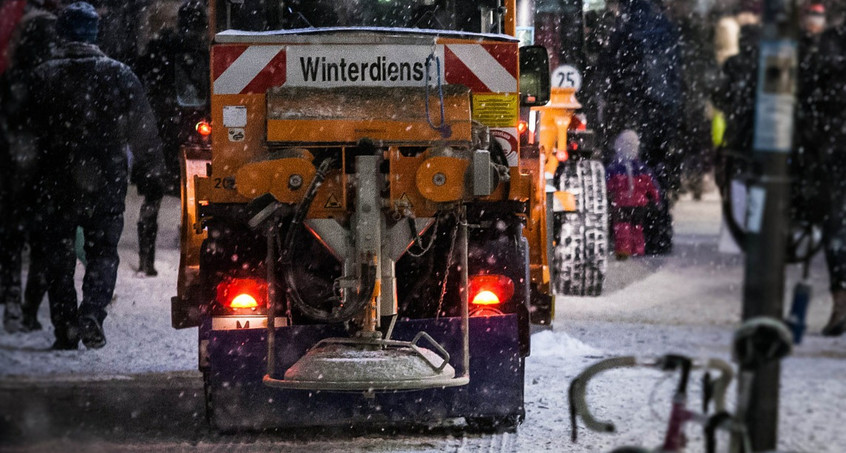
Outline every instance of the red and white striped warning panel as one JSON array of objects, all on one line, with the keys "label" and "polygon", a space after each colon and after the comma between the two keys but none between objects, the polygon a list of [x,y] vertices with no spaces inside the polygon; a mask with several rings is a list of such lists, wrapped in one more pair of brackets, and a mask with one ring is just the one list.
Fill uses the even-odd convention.
[{"label": "red and white striped warning panel", "polygon": [[445,46],[444,57],[444,65],[446,69],[446,82],[452,84],[462,84],[469,87],[473,92],[517,93],[518,62],[516,44],[450,44]]},{"label": "red and white striped warning panel", "polygon": [[[429,59],[428,78],[431,85],[437,84],[438,77],[445,84],[463,84],[478,93],[517,93],[518,65],[516,43],[498,43],[494,44],[451,44],[432,46],[410,45],[220,45],[214,47],[212,70],[214,94],[262,94],[272,87],[285,86],[335,87],[340,86],[423,86],[427,79],[426,59],[433,54],[437,59]],[[440,74],[435,70],[440,65]]]},{"label": "red and white striped warning panel", "polygon": [[213,60],[212,73],[214,81],[213,88],[213,94],[229,94],[264,93],[269,87],[284,85],[286,78],[286,57],[285,46],[275,45],[255,45],[251,46],[215,46],[212,53]]}]

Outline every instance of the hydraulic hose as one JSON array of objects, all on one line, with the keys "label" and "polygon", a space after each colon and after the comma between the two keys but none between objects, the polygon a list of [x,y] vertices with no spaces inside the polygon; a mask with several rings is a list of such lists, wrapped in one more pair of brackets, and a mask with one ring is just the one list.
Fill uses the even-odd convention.
[{"label": "hydraulic hose", "polygon": [[[451,129],[446,120],[445,114],[443,86],[440,73],[441,67],[439,58],[433,53],[425,59],[425,111],[428,124],[433,129],[439,131],[443,138],[447,138],[452,135]],[[435,125],[431,118],[429,102],[430,61],[435,61],[437,77],[437,83],[440,111],[440,124]]]},{"label": "hydraulic hose", "polygon": [[348,300],[342,300],[334,294],[319,302],[320,305],[329,304],[339,309],[328,311],[318,308],[305,302],[298,289],[297,282],[293,272],[293,256],[295,248],[295,240],[302,228],[302,225],[319,188],[322,185],[333,159],[326,159],[319,166],[306,192],[302,201],[297,207],[286,235],[281,253],[282,271],[292,299],[295,306],[306,315],[321,322],[342,322],[346,321],[356,314],[371,298],[374,293],[377,275],[377,270],[375,264],[371,262],[361,264],[359,286]]}]

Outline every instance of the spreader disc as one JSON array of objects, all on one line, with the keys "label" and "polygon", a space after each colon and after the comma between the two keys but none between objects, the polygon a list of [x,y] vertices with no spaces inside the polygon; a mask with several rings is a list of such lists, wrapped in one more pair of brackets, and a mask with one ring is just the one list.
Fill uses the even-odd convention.
[{"label": "spreader disc", "polygon": [[386,347],[378,341],[372,344],[366,343],[329,343],[312,349],[286,371],[282,380],[265,377],[265,383],[270,386],[284,388],[341,391],[410,390],[466,385],[469,381],[468,377],[455,377],[455,368],[444,362],[443,358],[431,350],[417,346],[400,346]]}]

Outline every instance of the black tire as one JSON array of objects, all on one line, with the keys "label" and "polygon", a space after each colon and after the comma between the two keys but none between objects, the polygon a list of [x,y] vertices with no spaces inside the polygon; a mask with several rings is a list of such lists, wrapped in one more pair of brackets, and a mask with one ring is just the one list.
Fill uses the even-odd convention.
[{"label": "black tire", "polygon": [[557,182],[559,190],[574,193],[576,201],[576,211],[553,214],[554,247],[553,256],[553,284],[558,294],[582,296],[597,296],[601,294],[607,266],[608,244],[608,209],[604,167],[599,160],[579,160],[564,163]]}]

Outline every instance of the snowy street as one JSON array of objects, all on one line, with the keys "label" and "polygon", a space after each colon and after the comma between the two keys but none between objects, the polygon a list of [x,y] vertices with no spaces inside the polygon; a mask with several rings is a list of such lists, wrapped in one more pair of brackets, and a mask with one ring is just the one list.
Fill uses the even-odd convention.
[{"label": "snowy street", "polygon": [[[603,373],[588,389],[588,399],[596,415],[617,424],[617,434],[593,434],[580,425],[577,445],[570,442],[567,388],[574,375],[600,358],[626,354],[652,356],[673,352],[700,358],[716,356],[728,360],[732,331],[740,317],[743,280],[743,257],[717,252],[720,230],[719,200],[713,191],[698,203],[684,197],[674,208],[675,226],[674,253],[670,256],[611,261],[601,298],[557,297],[554,330],[534,333],[526,370],[526,420],[515,433],[465,434],[446,428],[423,433],[344,432],[340,431],[263,433],[226,436],[208,433],[202,414],[202,382],[196,366],[196,329],[175,330],[170,327],[170,297],[174,295],[178,260],[179,200],[166,196],[162,206],[156,265],[158,278],[137,278],[136,222],[140,200],[131,187],[120,249],[121,261],[116,293],[104,326],[108,344],[102,350],[49,351],[52,336],[46,300],[38,316],[46,330],[27,334],[0,333],[0,440],[2,451],[181,451],[258,451],[263,450],[312,452],[357,451],[383,452],[468,451],[526,452],[543,451],[607,451],[617,446],[636,444],[653,447],[660,444],[675,380],[646,369]],[[846,401],[846,337],[824,338],[818,334],[832,308],[823,258],[818,255],[810,272],[813,291],[805,340],[783,364],[779,442],[782,451],[840,452],[846,444],[841,403]],[[704,451],[700,427],[689,425],[690,452]],[[785,307],[800,271],[797,267],[788,271]],[[693,376],[690,405],[697,408],[701,387],[697,376]],[[96,407],[108,407],[108,417],[96,416]],[[727,397],[732,407],[736,392],[732,386]],[[116,428],[112,425],[123,418],[132,422]],[[77,265],[77,283],[79,292],[82,267]],[[99,395],[86,402],[86,393]]]}]

